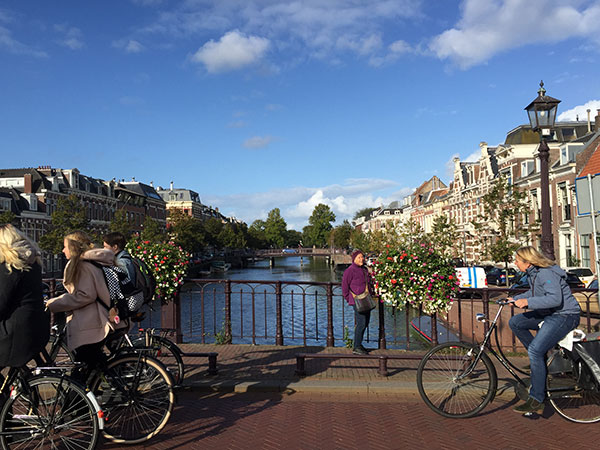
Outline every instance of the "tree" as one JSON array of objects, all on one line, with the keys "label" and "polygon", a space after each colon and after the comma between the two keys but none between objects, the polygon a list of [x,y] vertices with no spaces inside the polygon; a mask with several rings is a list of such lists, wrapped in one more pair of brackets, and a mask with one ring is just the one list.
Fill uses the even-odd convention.
[{"label": "tree", "polygon": [[333,244],[336,247],[345,249],[350,247],[351,236],[354,229],[350,223],[345,219],[342,224],[336,227],[331,231]]},{"label": "tree", "polygon": [[122,234],[128,240],[130,237],[132,232],[131,227],[127,218],[127,213],[122,209],[116,211],[114,217],[109,226],[109,230],[112,232],[118,232]]},{"label": "tree", "polygon": [[319,204],[315,206],[312,214],[309,218],[309,226],[305,227],[305,237],[312,245],[320,247],[326,247],[328,243],[329,234],[333,227],[331,223],[335,221],[335,215],[331,210],[329,206],[324,204]]},{"label": "tree", "polygon": [[222,221],[216,218],[212,217],[204,222],[205,238],[207,244],[215,247],[219,247],[219,235],[223,229],[223,225]]},{"label": "tree", "polygon": [[275,208],[268,213],[267,219],[265,222],[265,234],[268,244],[276,248],[284,248],[287,225],[284,219],[281,217],[279,208]]},{"label": "tree", "polygon": [[12,211],[6,211],[1,214],[0,215],[0,225],[7,224],[11,224],[15,222],[17,217]]},{"label": "tree", "polygon": [[143,224],[143,228],[140,236],[142,240],[152,242],[154,243],[159,242],[164,242],[167,236],[165,231],[158,222],[149,216],[146,216]]},{"label": "tree", "polygon": [[248,241],[250,247],[256,249],[261,249],[267,247],[267,241],[265,231],[265,222],[259,219],[257,219],[252,223],[248,229],[249,243]]},{"label": "tree", "polygon": [[172,209],[169,213],[170,225],[169,231],[176,245],[180,246],[187,252],[193,253],[201,251],[205,244],[205,234],[203,226],[201,222],[180,210],[176,209]]},{"label": "tree", "polygon": [[299,246],[301,241],[302,241],[302,233],[298,231],[294,230],[288,230],[286,231],[285,240],[285,246],[288,247],[297,247]]},{"label": "tree", "polygon": [[86,210],[76,195],[72,194],[58,200],[56,209],[51,216],[52,221],[49,231],[42,236],[40,240],[40,247],[44,250],[52,254],[60,254],[64,246],[64,237],[70,233],[78,230],[90,233],[91,231],[90,222],[86,215]]},{"label": "tree", "polygon": [[459,235],[456,224],[444,214],[443,214],[436,217],[433,222],[432,231],[430,234],[430,239],[436,249],[437,252],[447,258],[451,257],[459,239]]},{"label": "tree", "polygon": [[503,261],[506,270],[516,249],[522,245],[521,239],[525,234],[526,230],[518,227],[518,220],[528,209],[525,193],[518,190],[516,186],[509,184],[506,177],[500,176],[493,184],[489,192],[482,197],[484,213],[477,216],[474,226],[480,236],[493,235],[492,244],[487,248],[493,261]]}]

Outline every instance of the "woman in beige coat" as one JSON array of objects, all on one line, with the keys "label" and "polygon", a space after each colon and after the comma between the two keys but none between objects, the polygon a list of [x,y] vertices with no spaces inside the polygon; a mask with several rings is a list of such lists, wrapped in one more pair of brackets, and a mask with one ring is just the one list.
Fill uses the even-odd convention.
[{"label": "woman in beige coat", "polygon": [[65,236],[63,252],[68,260],[64,273],[64,285],[67,291],[65,294],[49,300],[46,305],[53,313],[62,312],[67,312],[67,346],[74,351],[76,360],[85,364],[91,369],[106,359],[102,349],[107,336],[116,326],[109,321],[108,308],[110,304],[110,296],[104,276],[101,269],[90,262],[91,261],[104,265],[114,265],[114,254],[109,250],[95,248],[89,237],[85,233],[77,231]]}]

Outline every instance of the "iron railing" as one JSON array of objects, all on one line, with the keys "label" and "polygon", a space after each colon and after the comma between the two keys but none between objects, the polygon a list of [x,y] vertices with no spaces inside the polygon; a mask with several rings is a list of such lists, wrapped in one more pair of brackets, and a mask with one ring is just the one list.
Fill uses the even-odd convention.
[{"label": "iron railing", "polygon": [[[142,326],[160,326],[177,329],[176,339],[181,342],[293,345],[344,346],[353,337],[354,313],[341,296],[341,282],[263,281],[252,280],[188,279],[174,301],[155,310],[149,308]],[[443,340],[480,341],[489,324],[475,321],[475,313],[494,314],[496,306],[494,300],[516,293],[506,288],[487,288],[483,289],[464,289],[447,315],[429,317],[414,309],[402,311],[391,307],[380,307],[371,313],[371,322],[365,334],[365,341],[380,348],[421,349],[429,343],[415,329],[423,330],[433,344]],[[575,289],[574,292],[582,307],[582,319],[580,327],[589,332],[597,329],[600,322],[596,290]],[[506,308],[499,324],[501,346],[517,352],[523,349],[508,327],[509,317],[522,311],[514,308]],[[45,280],[53,290],[56,280]]]}]

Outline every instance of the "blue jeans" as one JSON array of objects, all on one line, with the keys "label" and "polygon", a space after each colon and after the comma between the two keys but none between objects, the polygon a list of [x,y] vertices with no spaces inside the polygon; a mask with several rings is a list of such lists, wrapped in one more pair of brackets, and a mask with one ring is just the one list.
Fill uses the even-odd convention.
[{"label": "blue jeans", "polygon": [[353,348],[355,349],[362,346],[362,343],[365,331],[369,324],[371,311],[361,313],[357,312],[355,304],[353,306],[355,317],[355,328],[354,333]]},{"label": "blue jeans", "polygon": [[[555,314],[543,316],[535,311],[528,311],[510,318],[509,325],[512,331],[527,349],[530,361],[531,381],[529,396],[540,402],[544,402],[546,391],[546,378],[547,374],[546,359],[546,353],[551,349],[567,334],[578,326],[580,319],[580,315],[563,315]],[[530,330],[537,330],[537,335],[533,336]],[[538,328],[539,322],[544,322],[541,328]]]}]

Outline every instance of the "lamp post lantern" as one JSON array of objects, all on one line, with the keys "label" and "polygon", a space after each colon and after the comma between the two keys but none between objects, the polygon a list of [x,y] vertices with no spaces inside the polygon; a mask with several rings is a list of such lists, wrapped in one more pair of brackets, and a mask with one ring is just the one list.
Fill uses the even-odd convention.
[{"label": "lamp post lantern", "polygon": [[538,152],[540,161],[541,214],[541,248],[544,255],[552,260],[555,259],[553,238],[551,225],[552,223],[551,216],[549,192],[549,167],[548,163],[549,155],[549,148],[546,140],[551,137],[551,131],[555,122],[557,108],[560,100],[547,96],[543,81],[541,81],[537,98],[534,100],[525,108],[528,114],[532,130],[541,134],[541,140]]}]

